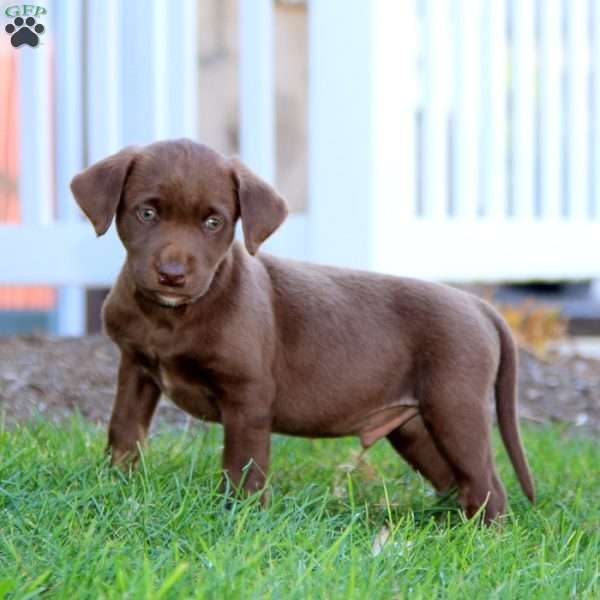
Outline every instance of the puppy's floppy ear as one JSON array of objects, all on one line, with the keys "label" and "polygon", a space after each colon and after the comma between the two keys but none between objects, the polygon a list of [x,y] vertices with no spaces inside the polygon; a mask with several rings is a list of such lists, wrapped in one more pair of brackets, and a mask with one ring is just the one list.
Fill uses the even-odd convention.
[{"label": "puppy's floppy ear", "polygon": [[261,245],[281,224],[286,218],[288,211],[284,199],[268,184],[251,171],[238,158],[232,158],[236,188],[245,244],[248,251],[251,255],[255,255]]},{"label": "puppy's floppy ear", "polygon": [[101,160],[87,168],[72,179],[70,187],[79,206],[93,225],[97,235],[101,236],[108,230],[115,214],[120,200],[125,182],[132,166],[134,157],[136,153],[134,147],[130,146],[113,155]]}]

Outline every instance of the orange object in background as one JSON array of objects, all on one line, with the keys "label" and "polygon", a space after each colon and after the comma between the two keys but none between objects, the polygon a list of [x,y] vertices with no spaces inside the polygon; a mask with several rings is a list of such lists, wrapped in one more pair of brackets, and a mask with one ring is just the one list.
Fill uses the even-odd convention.
[{"label": "orange object in background", "polygon": [[[17,60],[16,53],[6,47],[0,47],[0,223],[18,223],[20,219],[20,210],[18,192],[19,154],[18,123],[18,109]],[[5,310],[25,311],[30,310],[42,311],[53,310],[55,303],[55,292],[53,288],[45,287],[0,287],[0,311]]]}]

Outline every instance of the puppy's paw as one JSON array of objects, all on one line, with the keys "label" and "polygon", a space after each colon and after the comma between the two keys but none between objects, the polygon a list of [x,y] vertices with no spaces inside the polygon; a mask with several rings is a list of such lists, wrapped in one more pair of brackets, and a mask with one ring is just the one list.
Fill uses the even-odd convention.
[{"label": "puppy's paw", "polygon": [[235,485],[227,475],[227,473],[224,473],[220,483],[219,489],[220,493],[225,497],[225,508],[229,510],[233,507],[235,501],[251,497],[256,495],[262,508],[267,508],[271,499],[271,491],[266,487],[259,488],[245,485]]},{"label": "puppy's paw", "polygon": [[139,454],[137,450],[119,448],[107,446],[107,452],[110,457],[110,462],[111,466],[120,469],[123,473],[127,474],[136,467],[139,460]]}]

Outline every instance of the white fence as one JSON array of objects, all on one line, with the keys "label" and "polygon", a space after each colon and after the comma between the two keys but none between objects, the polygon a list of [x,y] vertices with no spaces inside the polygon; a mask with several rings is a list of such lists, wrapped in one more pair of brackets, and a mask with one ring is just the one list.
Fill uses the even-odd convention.
[{"label": "white fence", "polygon": [[[449,281],[592,278],[600,276],[600,1],[584,0],[309,0],[309,195],[307,212],[293,215],[267,245],[271,251],[288,256]],[[81,219],[68,190],[68,180],[82,167],[126,144],[184,135],[197,138],[196,121],[196,36],[195,1],[179,0],[175,16],[167,0],[59,0],[47,2],[49,23],[43,47],[19,49],[22,135],[20,193],[23,206],[21,226],[0,226],[0,284],[48,284],[62,286],[58,330],[74,334],[83,331],[83,288],[110,285],[123,259],[114,231],[98,241]],[[273,3],[269,0],[240,0],[240,152],[249,165],[271,181],[275,172],[275,130],[273,64]]]},{"label": "white fence", "polygon": [[538,279],[586,278],[600,273],[600,2],[575,1],[431,0],[417,2],[314,2],[311,17],[312,88],[311,101],[311,199],[314,212],[323,216],[317,224],[316,255],[329,261],[358,263],[386,271],[450,280]]}]

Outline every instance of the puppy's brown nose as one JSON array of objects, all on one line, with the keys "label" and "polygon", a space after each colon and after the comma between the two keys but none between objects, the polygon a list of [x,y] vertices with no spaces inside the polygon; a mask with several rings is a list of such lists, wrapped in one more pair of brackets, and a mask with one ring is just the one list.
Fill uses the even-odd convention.
[{"label": "puppy's brown nose", "polygon": [[158,280],[161,285],[178,288],[185,286],[185,267],[181,264],[177,262],[166,262],[160,264],[158,267]]}]

